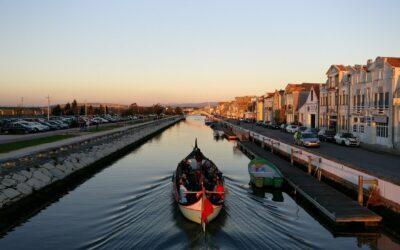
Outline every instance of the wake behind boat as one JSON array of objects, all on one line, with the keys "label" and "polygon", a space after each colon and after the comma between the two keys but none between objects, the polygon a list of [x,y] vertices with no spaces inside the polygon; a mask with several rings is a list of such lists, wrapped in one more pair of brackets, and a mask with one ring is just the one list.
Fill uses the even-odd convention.
[{"label": "wake behind boat", "polygon": [[224,183],[222,174],[213,162],[204,156],[201,151],[197,146],[197,138],[196,140],[195,147],[189,155],[179,163],[173,177],[173,191],[180,210],[186,218],[203,226],[203,230],[205,230],[205,225],[217,217],[220,212],[224,202]]}]

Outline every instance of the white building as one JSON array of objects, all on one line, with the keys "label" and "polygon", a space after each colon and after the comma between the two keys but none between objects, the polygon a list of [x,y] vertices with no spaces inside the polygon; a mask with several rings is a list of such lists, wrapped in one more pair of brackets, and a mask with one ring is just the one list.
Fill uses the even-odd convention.
[{"label": "white building", "polygon": [[309,90],[307,98],[303,105],[300,107],[299,112],[299,122],[303,124],[303,126],[305,126],[309,128],[317,128],[318,126],[319,114],[319,91],[320,87],[321,86],[318,85],[314,86]]},{"label": "white building", "polygon": [[264,122],[272,122],[274,117],[273,107],[274,101],[274,93],[266,93],[264,97]]},{"label": "white building", "polygon": [[357,65],[353,67],[351,71],[350,106],[350,131],[360,138],[361,142],[372,145],[376,145],[391,148],[400,148],[400,127],[399,123],[400,111],[399,104],[396,104],[396,97],[399,98],[400,80],[400,58],[381,57],[377,57],[375,61],[369,60],[367,64],[363,66]]}]

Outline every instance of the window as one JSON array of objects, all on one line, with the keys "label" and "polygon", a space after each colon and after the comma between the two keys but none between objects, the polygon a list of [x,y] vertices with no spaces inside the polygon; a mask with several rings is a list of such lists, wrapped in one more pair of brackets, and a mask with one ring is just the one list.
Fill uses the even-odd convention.
[{"label": "window", "polygon": [[384,94],[382,91],[380,94],[379,92],[379,108],[383,108]]},{"label": "window", "polygon": [[389,92],[385,92],[385,99],[384,97],[385,101],[385,108],[389,108]]},{"label": "window", "polygon": [[357,125],[355,123],[353,126],[353,132],[357,132]]},{"label": "window", "polygon": [[354,123],[357,123],[358,122],[358,118],[356,117],[354,117]]},{"label": "window", "polygon": [[313,101],[313,97],[314,93],[313,95],[313,90],[311,90],[311,101]]},{"label": "window", "polygon": [[374,108],[377,108],[378,104],[378,93],[375,93],[374,96]]},{"label": "window", "polygon": [[388,136],[388,124],[386,123],[376,123],[376,136],[379,137],[387,138]]},{"label": "window", "polygon": [[361,106],[364,107],[365,103],[365,95],[363,95],[365,94],[361,95]]},{"label": "window", "polygon": [[364,125],[360,125],[360,133],[364,133]]}]

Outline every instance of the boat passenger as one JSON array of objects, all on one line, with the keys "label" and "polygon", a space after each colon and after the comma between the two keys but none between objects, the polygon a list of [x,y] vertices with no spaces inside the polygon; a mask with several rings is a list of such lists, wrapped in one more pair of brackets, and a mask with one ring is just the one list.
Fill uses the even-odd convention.
[{"label": "boat passenger", "polygon": [[217,192],[221,192],[220,194],[216,194],[219,195],[219,202],[223,202],[224,200],[224,186],[222,184],[221,180],[218,180],[217,183],[215,190]]},{"label": "boat passenger", "polygon": [[184,192],[187,192],[187,188],[184,186],[182,178],[179,183],[180,183],[179,188],[179,193],[180,203],[187,203],[186,193]]}]

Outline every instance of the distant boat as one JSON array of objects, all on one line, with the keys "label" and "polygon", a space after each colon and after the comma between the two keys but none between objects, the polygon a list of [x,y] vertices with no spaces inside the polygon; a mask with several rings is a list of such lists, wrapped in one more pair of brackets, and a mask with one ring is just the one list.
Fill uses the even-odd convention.
[{"label": "distant boat", "polygon": [[[204,156],[201,151],[197,146],[197,139],[192,152],[178,164],[177,168],[173,176],[173,191],[180,210],[187,219],[202,225],[204,231],[205,229],[205,225],[217,217],[220,212],[224,202],[224,184],[222,174],[213,162]],[[182,193],[181,182],[183,183],[183,179],[187,180],[184,185],[187,190]]]},{"label": "distant boat", "polygon": [[263,187],[271,187],[280,188],[283,183],[283,176],[276,166],[272,163],[262,158],[257,157],[251,161],[248,165],[248,169],[250,176],[250,182],[254,184],[255,186],[260,188]]},{"label": "distant boat", "polygon": [[224,135],[224,131],[220,130],[217,130],[217,129],[213,131],[214,138],[215,137],[223,137]]}]

